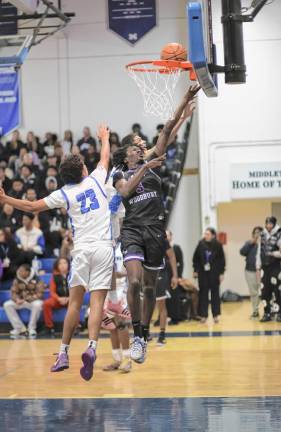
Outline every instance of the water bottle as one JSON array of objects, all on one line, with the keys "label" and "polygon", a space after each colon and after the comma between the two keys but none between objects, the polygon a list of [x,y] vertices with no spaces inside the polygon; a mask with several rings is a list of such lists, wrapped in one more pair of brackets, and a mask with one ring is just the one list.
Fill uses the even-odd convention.
[{"label": "water bottle", "polygon": [[37,256],[35,256],[32,262],[32,268],[34,271],[36,275],[38,275],[40,268],[40,264],[38,259]]}]

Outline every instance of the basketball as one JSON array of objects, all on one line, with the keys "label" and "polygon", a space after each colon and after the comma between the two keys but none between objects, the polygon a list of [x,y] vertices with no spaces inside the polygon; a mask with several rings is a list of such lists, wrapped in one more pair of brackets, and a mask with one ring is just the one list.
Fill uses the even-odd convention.
[{"label": "basketball", "polygon": [[164,60],[169,60],[186,61],[187,59],[187,52],[184,46],[179,43],[169,43],[162,48],[161,55],[161,59]]}]

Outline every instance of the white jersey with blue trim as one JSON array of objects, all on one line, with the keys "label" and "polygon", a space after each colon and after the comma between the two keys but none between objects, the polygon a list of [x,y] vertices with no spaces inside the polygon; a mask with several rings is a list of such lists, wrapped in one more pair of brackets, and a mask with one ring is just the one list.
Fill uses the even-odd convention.
[{"label": "white jersey with blue trim", "polygon": [[89,176],[85,178],[78,184],[66,185],[62,188],[54,192],[44,199],[45,203],[50,209],[66,207],[72,225],[74,246],[76,248],[81,245],[84,248],[91,248],[93,242],[112,241],[110,217],[110,212],[105,187],[105,183],[107,172],[105,168],[99,165]]},{"label": "white jersey with blue trim", "polygon": [[110,174],[105,186],[108,200],[111,214],[112,234],[114,240],[116,241],[120,235],[120,219],[123,219],[125,216],[125,208],[122,202],[121,197],[116,190],[113,185],[113,176],[117,169],[113,168]]}]

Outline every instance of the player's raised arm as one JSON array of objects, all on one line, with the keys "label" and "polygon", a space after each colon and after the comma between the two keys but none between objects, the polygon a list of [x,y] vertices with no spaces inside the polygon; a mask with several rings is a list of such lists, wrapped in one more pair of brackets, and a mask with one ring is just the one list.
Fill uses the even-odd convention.
[{"label": "player's raised arm", "polygon": [[3,204],[8,204],[17,209],[22,211],[31,213],[35,212],[39,212],[49,210],[49,208],[46,204],[44,200],[45,199],[36,200],[38,201],[31,202],[27,200],[17,199],[11,197],[5,194],[4,190],[0,187],[0,203]]},{"label": "player's raised arm", "polygon": [[[176,110],[173,118],[167,121],[165,125],[158,138],[156,145],[154,149],[154,153],[160,156],[165,153],[167,147],[170,142],[169,138],[173,132],[173,131],[176,126],[180,121],[182,115],[189,105],[194,99],[197,93],[200,89],[200,86],[197,84],[190,86],[182,101]],[[174,130],[174,136],[175,136],[178,129]],[[180,123],[178,128],[180,127],[181,123]]]},{"label": "player's raised arm", "polygon": [[110,132],[108,127],[106,125],[102,124],[98,127],[97,135],[101,142],[101,147],[100,160],[99,165],[101,165],[107,170],[108,170],[110,158],[110,149],[109,136]]},{"label": "player's raised arm", "polygon": [[148,170],[153,168],[160,167],[165,159],[165,155],[153,159],[147,163],[141,166],[141,168],[128,180],[125,179],[122,172],[117,172],[113,179],[114,186],[118,192],[122,197],[127,197],[134,192],[137,187],[141,181],[143,177]]}]

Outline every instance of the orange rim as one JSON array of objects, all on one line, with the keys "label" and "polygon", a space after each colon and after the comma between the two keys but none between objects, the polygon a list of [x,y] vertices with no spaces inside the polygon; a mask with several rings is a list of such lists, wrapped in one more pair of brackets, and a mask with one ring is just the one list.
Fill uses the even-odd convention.
[{"label": "orange rim", "polygon": [[[126,69],[130,71],[137,72],[156,72],[166,74],[171,74],[176,72],[180,70],[183,71],[189,71],[190,79],[195,80],[196,76],[194,71],[193,66],[189,61],[185,61],[165,60],[160,59],[158,60],[150,60],[138,61],[130,63],[126,65]],[[143,65],[151,65],[151,68],[147,67],[143,67]]]}]

